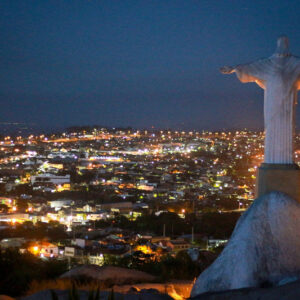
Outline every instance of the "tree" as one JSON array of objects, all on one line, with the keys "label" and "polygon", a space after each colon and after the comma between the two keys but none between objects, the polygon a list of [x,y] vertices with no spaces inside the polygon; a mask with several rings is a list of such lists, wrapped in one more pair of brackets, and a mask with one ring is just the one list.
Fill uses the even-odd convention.
[{"label": "tree", "polygon": [[33,255],[28,253],[24,254],[20,254],[18,250],[12,250],[10,249],[5,251],[0,252],[0,283],[1,281],[0,290],[0,294],[4,294],[15,297],[20,296],[24,294],[28,288],[30,283],[34,280],[52,279],[58,276],[67,271],[67,261],[55,260],[43,261]]},{"label": "tree", "polygon": [[0,212],[3,213],[7,213],[8,211],[8,206],[4,204],[0,204]]},{"label": "tree", "polygon": [[18,211],[23,212],[25,212],[28,208],[28,204],[27,200],[23,199],[19,199],[21,198],[17,199],[16,203]]}]

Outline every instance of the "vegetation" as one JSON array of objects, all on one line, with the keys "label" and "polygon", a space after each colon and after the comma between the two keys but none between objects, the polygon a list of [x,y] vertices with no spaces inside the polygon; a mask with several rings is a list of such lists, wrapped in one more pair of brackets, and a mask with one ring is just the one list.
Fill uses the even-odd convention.
[{"label": "vegetation", "polygon": [[176,213],[167,212],[165,213],[161,213],[158,217],[154,214],[145,214],[139,217],[135,220],[131,220],[121,215],[116,217],[113,222],[109,221],[98,221],[94,223],[97,228],[103,228],[112,225],[123,229],[127,229],[142,233],[151,233],[157,235],[163,235],[163,227],[165,226],[167,236],[176,236],[184,234],[191,234],[193,226],[194,228],[194,233],[200,234],[206,237],[211,237],[224,239],[229,238],[240,215],[240,213],[236,213],[234,212],[230,213],[208,212],[201,215],[201,217],[197,217],[193,214],[187,214],[185,219],[179,217]]},{"label": "vegetation", "polygon": [[[80,298],[78,291],[78,290],[73,282],[71,290],[70,288],[68,292],[68,300],[79,300]],[[100,298],[100,288],[98,287],[96,291],[90,290],[88,296],[87,300],[99,300]],[[58,296],[54,290],[51,290],[51,292],[52,300],[57,300],[59,299]]]},{"label": "vegetation", "polygon": [[67,261],[49,260],[42,260],[28,253],[24,254],[20,254],[19,251],[10,249],[8,250],[0,252],[0,283],[0,294],[4,294],[12,296],[21,296],[28,290],[30,283],[34,280],[53,279],[57,277],[63,273],[67,271]]},{"label": "vegetation", "polygon": [[[16,250],[8,250],[0,252],[0,294],[4,294],[16,297],[35,293],[41,290],[49,289],[55,290],[59,289],[64,290],[71,290],[73,287],[81,290],[96,291],[100,289],[106,289],[110,288],[115,284],[111,280],[100,282],[92,278],[82,276],[71,279],[58,279],[60,275],[67,271],[67,262],[55,259],[47,260],[42,260],[28,253],[22,255]],[[150,256],[142,256],[136,255],[120,258],[113,256],[106,257],[106,264],[135,269],[150,273],[156,276],[159,281],[166,281],[172,279],[192,280],[210,264],[214,260],[203,257],[198,263],[193,262],[190,257],[185,251],[180,251],[176,256],[166,255],[157,260],[153,260]],[[95,299],[97,294],[93,294]]]},{"label": "vegetation", "polygon": [[168,254],[163,256],[159,259],[155,259],[150,255],[135,255],[119,258],[112,256],[107,256],[105,262],[108,265],[113,265],[121,267],[130,268],[146,272],[155,276],[160,280],[158,281],[164,281],[173,279],[186,280],[192,280],[196,277],[209,265],[213,262],[213,259],[207,260],[204,258],[199,262],[193,262],[189,255],[184,251],[180,251],[174,256]]},{"label": "vegetation", "polygon": [[26,292],[27,296],[44,290],[66,290],[71,291],[74,287],[76,290],[87,291],[94,291],[106,289],[112,287],[112,282],[100,282],[92,278],[86,276],[82,276],[71,280],[71,279],[67,278],[62,278],[43,280],[33,280],[29,286],[28,290]]},{"label": "vegetation", "polygon": [[22,224],[16,224],[12,227],[7,228],[0,231],[0,238],[22,237],[26,238],[30,238],[41,239],[48,238],[51,240],[58,240],[63,239],[68,237],[65,226],[56,221],[51,221],[48,223],[42,222],[38,222],[34,225],[31,221],[27,221]]}]

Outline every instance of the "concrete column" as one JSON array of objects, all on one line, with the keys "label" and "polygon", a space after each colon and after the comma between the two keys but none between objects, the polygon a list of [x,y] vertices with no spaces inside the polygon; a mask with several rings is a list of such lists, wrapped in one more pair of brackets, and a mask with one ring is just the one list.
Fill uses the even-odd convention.
[{"label": "concrete column", "polygon": [[256,197],[259,197],[268,193],[272,191],[277,191],[282,192],[288,195],[292,198],[300,202],[300,169],[297,164],[273,164],[263,163],[258,169],[257,175],[256,186]]}]

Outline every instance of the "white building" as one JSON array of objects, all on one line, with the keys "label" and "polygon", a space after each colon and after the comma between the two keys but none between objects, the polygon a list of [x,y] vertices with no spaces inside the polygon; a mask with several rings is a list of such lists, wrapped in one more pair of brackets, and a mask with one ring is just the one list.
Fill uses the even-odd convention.
[{"label": "white building", "polygon": [[63,207],[69,207],[73,205],[74,203],[74,201],[70,199],[58,199],[56,200],[48,201],[48,206],[49,204],[51,208],[54,208],[58,210],[62,208]]},{"label": "white building", "polygon": [[61,176],[57,175],[50,174],[48,173],[44,173],[46,174],[41,174],[34,176],[31,177],[31,183],[32,185],[37,184],[46,184],[51,183],[54,185],[58,185],[69,184],[70,182],[70,175]]}]

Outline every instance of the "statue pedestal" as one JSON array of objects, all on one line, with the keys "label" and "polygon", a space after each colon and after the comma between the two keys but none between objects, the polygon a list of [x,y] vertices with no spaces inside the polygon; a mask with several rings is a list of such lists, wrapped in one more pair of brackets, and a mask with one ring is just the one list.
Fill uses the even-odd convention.
[{"label": "statue pedestal", "polygon": [[260,167],[258,168],[256,186],[256,197],[259,197],[270,192],[275,191],[283,192],[299,202],[300,202],[300,168],[295,164],[272,164],[262,163]]}]

